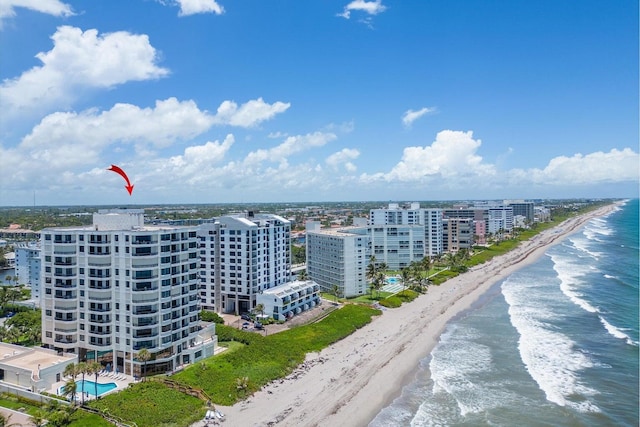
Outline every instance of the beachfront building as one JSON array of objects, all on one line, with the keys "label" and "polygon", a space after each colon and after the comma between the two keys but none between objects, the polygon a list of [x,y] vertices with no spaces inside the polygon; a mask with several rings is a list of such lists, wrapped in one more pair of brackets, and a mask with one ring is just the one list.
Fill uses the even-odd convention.
[{"label": "beachfront building", "polygon": [[77,363],[77,355],[68,353],[60,354],[53,350],[36,347],[26,347],[0,342],[0,382],[5,383],[34,392],[50,391],[52,385],[63,380],[63,374],[67,365]]},{"label": "beachfront building", "polygon": [[444,247],[446,252],[456,252],[462,249],[470,250],[473,245],[473,237],[474,227],[473,220],[466,218],[448,218],[443,220],[443,239]]},{"label": "beachfront building", "polygon": [[366,232],[366,228],[321,229],[321,223],[313,221],[306,223],[306,250],[307,272],[309,278],[319,284],[323,292],[332,292],[334,285],[338,287],[339,294],[344,297],[353,297],[366,294],[368,289],[367,284],[366,271],[370,254],[370,237]]},{"label": "beachfront building", "polygon": [[551,220],[551,211],[549,208],[541,206],[538,206],[534,207],[534,222],[546,222]]},{"label": "beachfront building", "polygon": [[488,215],[488,223],[487,232],[493,234],[510,233],[513,229],[513,210],[511,206],[496,205],[487,207]]},{"label": "beachfront building", "polygon": [[534,202],[529,202],[522,200],[517,201],[505,201],[505,206],[510,206],[513,211],[513,216],[523,216],[528,224],[533,224],[535,217],[535,209]]},{"label": "beachfront building", "polygon": [[31,292],[31,299],[39,302],[40,294],[41,261],[40,256],[41,252],[39,243],[33,242],[26,243],[20,242],[15,245],[16,263],[16,274],[19,284],[29,285]]},{"label": "beachfront building", "polygon": [[370,209],[369,220],[369,225],[420,225],[424,227],[424,256],[435,257],[443,252],[443,227],[442,223],[443,213],[442,209],[434,208],[421,208],[420,203],[414,202],[407,207],[402,207],[396,203],[390,203],[387,208],[375,209]]},{"label": "beachfront building", "polygon": [[291,280],[291,222],[277,215],[248,213],[224,216],[200,225],[198,231],[200,272],[199,297],[203,308],[217,312],[239,314],[252,311],[257,303],[257,295],[271,288],[287,283]]},{"label": "beachfront building", "polygon": [[418,262],[425,257],[425,233],[424,226],[420,225],[375,225],[365,228],[352,229],[352,232],[366,234],[370,237],[370,252],[375,258],[377,263],[386,263],[389,270],[399,270],[408,266],[413,262]]},{"label": "beachfront building", "polygon": [[320,291],[320,286],[312,280],[306,280],[302,281],[294,281],[289,283],[265,290],[257,296],[257,303],[263,305],[263,314],[271,317],[276,320],[284,321],[298,314],[321,304]]},{"label": "beachfront building", "polygon": [[43,345],[60,353],[75,353],[80,360],[96,360],[106,367],[131,375],[140,375],[143,362],[136,358],[143,348],[152,355],[146,366],[147,372],[171,372],[182,365],[195,362],[213,354],[217,340],[214,327],[202,329],[199,322],[198,267],[197,226],[145,226],[143,209],[116,210],[101,210],[93,216],[93,225],[67,228],[49,228],[42,230],[42,292],[41,296]]}]

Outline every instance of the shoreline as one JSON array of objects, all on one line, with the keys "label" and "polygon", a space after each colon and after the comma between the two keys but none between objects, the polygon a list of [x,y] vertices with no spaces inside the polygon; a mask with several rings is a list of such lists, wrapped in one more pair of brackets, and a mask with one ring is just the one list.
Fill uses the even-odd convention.
[{"label": "shoreline", "polygon": [[266,385],[252,396],[230,407],[219,407],[227,414],[225,426],[309,426],[334,425],[367,426],[383,408],[390,405],[414,379],[420,367],[420,361],[431,353],[448,323],[469,309],[494,287],[515,271],[538,260],[549,248],[580,229],[588,220],[610,213],[619,203],[614,203],[565,221],[557,226],[539,233],[516,248],[485,263],[473,267],[467,272],[429,289],[427,293],[396,309],[387,309],[369,324],[342,340],[316,353],[308,354],[305,362],[289,376]]}]

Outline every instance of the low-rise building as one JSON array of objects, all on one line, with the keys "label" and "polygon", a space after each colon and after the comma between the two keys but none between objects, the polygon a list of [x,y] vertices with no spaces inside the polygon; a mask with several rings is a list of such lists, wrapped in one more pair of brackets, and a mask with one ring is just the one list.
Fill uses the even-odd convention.
[{"label": "low-rise building", "polygon": [[265,290],[257,296],[257,303],[263,305],[263,313],[277,320],[286,320],[298,314],[321,304],[320,291],[320,286],[311,280],[296,281]]}]

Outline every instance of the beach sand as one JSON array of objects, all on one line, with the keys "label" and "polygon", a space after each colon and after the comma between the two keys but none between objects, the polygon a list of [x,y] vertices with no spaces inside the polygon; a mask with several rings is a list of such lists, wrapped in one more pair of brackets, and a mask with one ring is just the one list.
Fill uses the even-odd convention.
[{"label": "beach sand", "polygon": [[218,407],[227,415],[224,425],[244,427],[251,426],[365,426],[385,407],[400,395],[402,388],[414,378],[420,361],[432,351],[447,322],[461,312],[467,309],[495,284],[520,268],[531,263],[544,254],[547,248],[574,232],[589,219],[606,214],[614,208],[610,205],[568,220],[554,228],[543,232],[508,253],[495,258],[437,286],[430,287],[427,293],[400,308],[384,310],[382,315],[348,337],[316,353],[308,354],[305,362],[294,372],[286,378],[272,382],[249,398],[230,407]]}]

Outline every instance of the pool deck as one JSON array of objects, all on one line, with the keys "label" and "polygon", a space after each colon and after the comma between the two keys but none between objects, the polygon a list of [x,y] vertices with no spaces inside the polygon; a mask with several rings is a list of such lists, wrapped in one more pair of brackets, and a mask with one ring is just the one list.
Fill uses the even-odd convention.
[{"label": "pool deck", "polygon": [[[100,384],[115,383],[117,387],[99,396],[103,396],[115,392],[120,391],[128,387],[129,384],[136,382],[133,377],[121,373],[117,374],[113,372],[101,374],[98,377],[97,383]],[[58,390],[65,385],[68,378],[67,376],[67,380],[60,381],[53,384],[50,393],[59,395]],[[95,381],[95,374],[90,375],[85,375],[85,381]],[[94,399],[96,397],[89,393],[85,395],[85,401]],[[76,377],[76,381],[78,382],[82,380],[82,376],[80,375]],[[78,401],[82,401],[81,393],[77,393]]]}]

